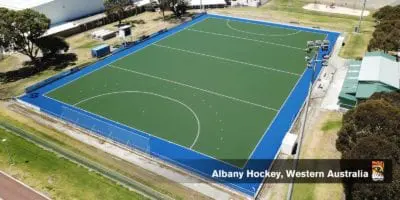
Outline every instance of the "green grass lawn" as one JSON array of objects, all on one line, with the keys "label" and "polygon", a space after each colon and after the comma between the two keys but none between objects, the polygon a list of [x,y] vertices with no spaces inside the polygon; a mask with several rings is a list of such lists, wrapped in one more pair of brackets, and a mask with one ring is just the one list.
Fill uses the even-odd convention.
[{"label": "green grass lawn", "polygon": [[322,127],[321,130],[325,132],[333,130],[339,130],[341,128],[342,124],[342,123],[341,119],[337,120],[330,120],[325,122]]},{"label": "green grass lawn", "polygon": [[[341,155],[336,148],[337,132],[340,130],[342,122],[342,114],[338,112],[323,111],[319,117],[319,120],[313,126],[305,138],[300,158],[330,159],[340,159]],[[329,183],[325,184],[319,183],[298,183],[294,185],[293,194],[293,200],[334,199],[342,199],[344,190],[341,183]]]},{"label": "green grass lawn", "polygon": [[144,199],[144,197],[125,188],[108,179],[98,174],[58,156],[54,153],[45,150],[5,130],[0,128],[0,154],[0,168],[6,172],[13,174],[18,174],[17,178],[31,186],[55,199],[80,199],[84,200],[91,199]]}]

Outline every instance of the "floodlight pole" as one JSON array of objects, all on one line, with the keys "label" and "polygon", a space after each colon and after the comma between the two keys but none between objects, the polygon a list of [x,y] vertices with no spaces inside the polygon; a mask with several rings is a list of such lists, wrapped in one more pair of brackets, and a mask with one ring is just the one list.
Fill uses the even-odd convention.
[{"label": "floodlight pole", "polygon": [[359,20],[358,27],[357,28],[357,32],[360,33],[361,23],[362,22],[365,9],[367,0],[363,0],[363,5],[361,13]]},{"label": "floodlight pole", "polygon": [[[304,111],[304,117],[303,121],[301,125],[301,130],[299,134],[298,144],[297,145],[295,157],[293,161],[293,169],[296,170],[298,165],[298,162],[300,155],[301,148],[305,130],[306,125],[307,121],[307,117],[311,100],[312,91],[314,84],[315,73],[317,62],[320,62],[324,60],[318,60],[319,50],[320,50],[322,46],[320,45],[316,45],[312,47],[317,49],[317,52],[313,59],[312,59],[314,62],[312,66],[312,74],[310,80],[308,94],[306,103]],[[292,200],[293,189],[294,185],[295,178],[293,177],[290,182],[288,191],[287,196],[287,200]],[[311,68],[310,64],[309,66],[308,64],[308,68]],[[308,58],[308,56],[305,57]]]},{"label": "floodlight pole", "polygon": [[[308,94],[307,98],[306,106],[304,110],[304,116],[303,121],[301,125],[301,129],[297,146],[296,151],[295,157],[293,161],[294,161],[293,168],[295,170],[297,169],[298,161],[300,154],[302,143],[303,138],[305,130],[307,119],[307,118],[309,107],[311,100],[312,89],[314,84],[313,84],[315,73],[315,66],[317,62],[315,58],[314,65],[312,68],[312,74],[309,86]],[[292,200],[292,195],[293,191],[294,183],[295,178],[292,178],[290,183],[287,196],[287,200]],[[317,58],[317,57],[318,56],[314,57]]]}]

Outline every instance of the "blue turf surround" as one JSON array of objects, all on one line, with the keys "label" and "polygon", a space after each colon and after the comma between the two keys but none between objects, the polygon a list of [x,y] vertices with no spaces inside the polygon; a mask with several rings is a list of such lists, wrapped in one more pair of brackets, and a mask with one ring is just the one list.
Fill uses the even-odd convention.
[{"label": "blue turf surround", "polygon": [[[250,196],[256,196],[260,188],[263,179],[245,180],[239,183],[223,179],[215,179],[210,176],[214,169],[234,170],[244,170],[248,169],[263,170],[269,169],[272,161],[278,153],[282,141],[285,135],[290,128],[302,106],[308,94],[309,84],[312,74],[312,69],[306,69],[283,106],[258,144],[246,165],[243,169],[237,168],[207,156],[167,141],[147,134],[80,109],[63,103],[47,97],[45,94],[72,81],[108,65],[116,60],[131,54],[151,44],[159,41],[207,18],[218,18],[286,28],[318,33],[327,34],[327,38],[330,42],[329,52],[331,51],[340,33],[302,27],[266,22],[209,14],[205,14],[162,33],[152,35],[149,39],[128,48],[119,51],[77,72],[64,77],[24,95],[19,98],[23,101],[38,107],[44,112],[90,130],[92,124],[101,121],[129,131],[131,134],[114,133],[110,136],[108,127],[101,123],[96,124],[96,133],[103,137],[111,137],[115,141],[124,145],[129,141],[129,145],[132,149],[136,134],[149,138],[150,146],[149,152],[151,155],[174,164],[208,179],[211,179]],[[67,116],[62,116],[63,107],[66,107],[91,117],[77,122]],[[316,67],[316,76],[321,70],[321,62]],[[39,93],[38,97],[32,98],[30,93]],[[322,59],[322,54],[320,54],[318,59]]]}]

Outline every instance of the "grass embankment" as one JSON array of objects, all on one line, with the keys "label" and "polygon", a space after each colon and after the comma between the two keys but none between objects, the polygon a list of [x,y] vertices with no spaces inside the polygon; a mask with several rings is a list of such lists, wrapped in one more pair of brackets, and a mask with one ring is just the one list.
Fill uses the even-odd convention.
[{"label": "grass embankment", "polygon": [[54,199],[142,199],[146,198],[119,185],[112,181],[98,174],[76,164],[62,157],[60,157],[54,153],[43,149],[32,143],[4,129],[0,128],[0,168],[6,172],[12,175]]},{"label": "grass embankment", "polygon": [[81,156],[90,161],[121,174],[152,189],[175,199],[208,199],[208,198],[195,191],[189,189],[182,185],[155,174],[140,167],[123,160],[117,158],[101,150],[83,143],[53,129],[43,126],[32,120],[10,110],[10,108],[5,106],[4,102],[0,102],[0,122],[11,124],[16,127],[24,130],[36,137],[46,141],[50,142],[59,147]]},{"label": "grass embankment", "polygon": [[[322,112],[319,122],[312,128],[311,132],[306,133],[301,154],[301,158],[326,159],[340,159],[340,154],[336,148],[336,143],[337,133],[340,129],[342,125],[341,121],[342,119],[342,114],[334,112]],[[299,183],[294,185],[293,196],[293,200],[305,200],[316,199],[320,200],[324,199],[328,200],[331,199],[343,199],[343,189],[342,185],[338,183],[333,184],[313,184]]]}]

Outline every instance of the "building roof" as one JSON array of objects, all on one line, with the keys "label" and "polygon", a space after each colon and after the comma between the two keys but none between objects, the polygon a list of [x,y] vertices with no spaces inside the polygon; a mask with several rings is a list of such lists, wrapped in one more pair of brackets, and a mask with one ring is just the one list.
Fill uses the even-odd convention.
[{"label": "building roof", "polygon": [[358,86],[358,79],[359,73],[361,66],[361,61],[352,60],[347,63],[348,67],[348,70],[341,90],[339,96],[339,104],[343,107],[353,107],[356,103],[357,101],[356,94]]},{"label": "building roof", "polygon": [[395,58],[389,55],[385,54],[381,52],[371,52],[367,53],[363,59],[358,79],[361,81],[369,81],[380,82],[386,84],[395,88],[400,89],[400,63],[396,62]]},{"label": "building roof", "polygon": [[43,4],[53,1],[54,0],[0,0],[0,7],[2,7],[14,10],[22,10],[24,9],[36,7]]},{"label": "building roof", "polygon": [[339,97],[339,102],[342,107],[352,107],[361,99],[366,99],[377,92],[392,92],[400,89],[400,63],[396,61],[395,57],[389,55],[382,52],[370,52],[365,55],[362,61],[351,60],[347,63],[348,69]]},{"label": "building roof", "polygon": [[358,85],[357,89],[356,98],[359,99],[366,99],[370,97],[372,95],[377,92],[391,92],[395,91],[395,89],[385,84],[377,82],[360,82]]},{"label": "building roof", "polygon": [[361,66],[361,61],[357,61],[353,60],[348,63],[348,65],[349,67],[343,84],[341,92],[343,93],[350,94],[355,94],[357,91],[358,83],[358,79]]},{"label": "building roof", "polygon": [[99,13],[101,14],[98,14],[84,18],[72,21],[58,25],[53,26],[44,33],[43,37],[46,36],[55,34],[68,30],[72,29],[81,25],[105,18],[107,14],[103,13]]},{"label": "building roof", "polygon": [[200,6],[202,4],[203,6],[208,5],[226,5],[226,4],[225,0],[189,0],[188,3],[189,6]]},{"label": "building roof", "polygon": [[140,7],[148,4],[151,4],[152,0],[135,0],[133,1],[135,5]]}]

